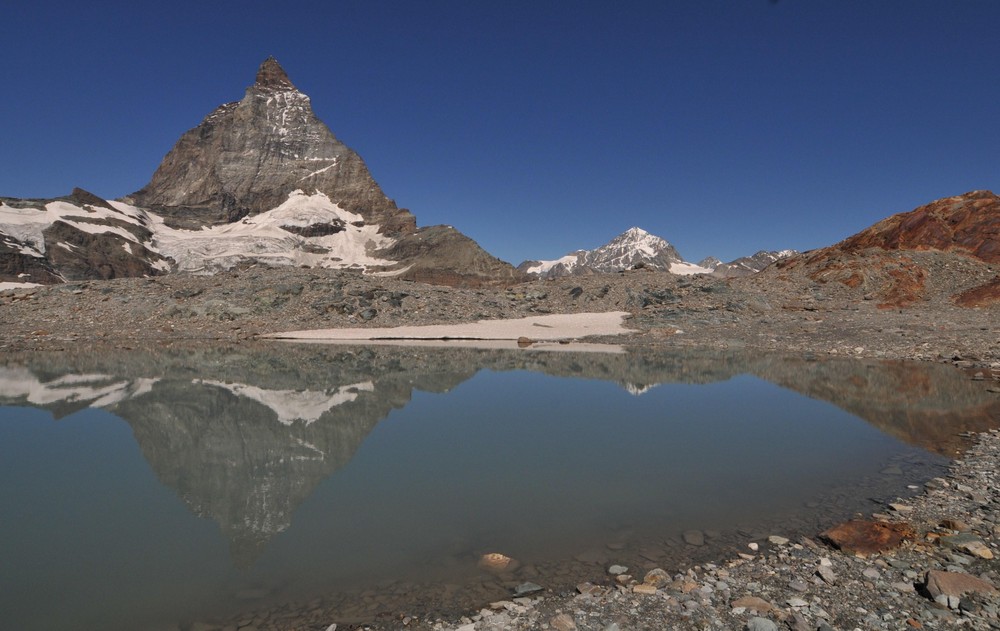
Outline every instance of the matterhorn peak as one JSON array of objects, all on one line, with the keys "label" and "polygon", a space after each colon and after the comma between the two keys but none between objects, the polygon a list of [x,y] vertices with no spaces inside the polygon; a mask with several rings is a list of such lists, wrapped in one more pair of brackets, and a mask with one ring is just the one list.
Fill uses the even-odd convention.
[{"label": "matterhorn peak", "polygon": [[260,66],[257,73],[254,87],[271,90],[296,90],[283,68],[273,56],[269,56]]}]

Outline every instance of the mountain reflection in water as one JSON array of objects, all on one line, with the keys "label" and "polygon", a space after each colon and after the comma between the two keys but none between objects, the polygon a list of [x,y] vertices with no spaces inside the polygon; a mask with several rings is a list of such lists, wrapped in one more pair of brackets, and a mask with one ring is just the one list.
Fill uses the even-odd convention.
[{"label": "mountain reflection in water", "polygon": [[620,354],[397,347],[276,346],[147,351],[67,352],[8,357],[0,369],[0,404],[43,407],[59,418],[86,407],[102,407],[128,422],[142,451],[158,478],[181,497],[195,514],[215,520],[232,543],[232,556],[239,566],[251,565],[271,537],[289,527],[294,510],[321,481],[346,465],[372,429],[394,409],[406,406],[415,391],[446,392],[482,370],[501,371],[526,370],[557,376],[612,381],[638,395],[657,385],[669,383],[707,384],[747,373],[816,399],[828,401],[904,442],[946,455],[961,447],[960,432],[988,430],[1000,420],[1000,401],[957,370],[942,365],[850,360],[816,360],[741,352],[666,353],[639,349]]}]

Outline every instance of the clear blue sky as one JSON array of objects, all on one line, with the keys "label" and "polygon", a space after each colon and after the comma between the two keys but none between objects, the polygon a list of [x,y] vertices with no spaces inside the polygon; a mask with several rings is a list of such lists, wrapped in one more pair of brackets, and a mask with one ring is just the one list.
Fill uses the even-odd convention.
[{"label": "clear blue sky", "polygon": [[57,197],[77,185],[112,199],[142,187],[176,139],[219,104],[241,98],[262,59],[274,54],[336,136],[360,153],[387,194],[416,215],[419,225],[452,224],[507,261],[557,257],[574,248],[598,246],[634,224],[670,240],[689,261],[713,254],[726,260],[761,249],[807,249],[831,244],[891,214],[976,188],[1000,191],[1000,1],[700,0],[642,2],[520,1],[133,2],[3,2],[4,61],[0,73],[0,196]]}]

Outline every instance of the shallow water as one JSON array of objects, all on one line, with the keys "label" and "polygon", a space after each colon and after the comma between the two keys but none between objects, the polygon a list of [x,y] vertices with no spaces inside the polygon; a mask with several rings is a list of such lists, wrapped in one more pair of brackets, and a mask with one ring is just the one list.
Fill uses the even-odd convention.
[{"label": "shallow water", "polygon": [[[259,610],[313,616],[317,622],[350,622],[399,611],[453,611],[502,597],[524,579],[555,588],[603,576],[606,563],[670,568],[731,552],[769,534],[812,533],[856,511],[868,511],[936,472],[950,452],[958,431],[983,429],[998,418],[995,402],[955,371],[938,366],[864,362],[831,362],[731,353],[667,355],[642,351],[616,355],[497,351],[277,346],[30,355],[0,358],[0,478],[0,610],[11,629],[151,629]],[[495,575],[476,566],[482,555],[493,551],[515,558],[517,569]],[[688,545],[681,534],[694,528],[705,534],[705,546]]]}]

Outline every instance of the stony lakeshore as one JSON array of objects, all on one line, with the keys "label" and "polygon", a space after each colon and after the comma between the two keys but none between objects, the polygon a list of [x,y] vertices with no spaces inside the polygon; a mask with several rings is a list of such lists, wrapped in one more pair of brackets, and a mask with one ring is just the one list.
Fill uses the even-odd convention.
[{"label": "stony lakeshore", "polygon": [[[429,618],[417,611],[387,614],[372,624],[331,623],[338,615],[316,604],[245,614],[229,622],[199,622],[187,627],[193,631],[257,631],[285,629],[331,631],[347,629],[441,631],[489,631],[543,629],[559,631],[679,630],[824,631],[968,628],[1000,629],[1000,566],[997,559],[1000,534],[1000,482],[997,463],[1000,458],[1000,430],[980,434],[962,459],[954,461],[946,475],[928,480],[915,496],[890,502],[870,515],[855,515],[861,525],[860,539],[848,542],[831,531],[827,538],[780,532],[746,541],[744,553],[685,568],[629,567],[610,562],[595,570],[595,578],[572,589],[553,589],[527,581],[511,580],[511,598],[484,604],[481,610],[457,619]],[[688,545],[698,545],[706,533],[695,531],[684,534]],[[830,541],[837,540],[845,549],[838,549]]]},{"label": "stony lakeshore", "polygon": [[[928,361],[952,364],[986,391],[1000,398],[1000,312],[996,305],[974,308],[956,306],[949,296],[995,275],[995,267],[955,255],[935,253],[922,262],[935,270],[919,302],[897,307],[877,295],[839,283],[821,283],[772,271],[746,279],[721,279],[705,276],[682,277],[645,270],[538,281],[503,287],[449,288],[351,272],[250,266],[210,276],[185,275],[78,282],[0,292],[0,352],[75,349],[92,345],[127,348],[213,343],[259,344],[260,335],[293,329],[444,324],[558,313],[627,311],[629,334],[591,341],[647,348],[757,349],[803,355]],[[944,479],[931,480],[921,494],[876,509],[876,520],[908,523],[912,535],[898,548],[864,557],[835,550],[812,532],[775,532],[747,539],[742,554],[681,567],[618,566],[610,549],[589,580],[577,586],[533,585],[528,576],[510,575],[510,599],[481,603],[482,610],[459,618],[418,609],[386,612],[372,620],[351,620],[321,603],[303,603],[245,613],[229,621],[201,621],[173,627],[182,631],[262,631],[266,629],[417,629],[421,630],[578,629],[822,629],[999,628],[996,587],[1000,582],[995,559],[1000,501],[997,479],[1000,434],[984,433]],[[691,533],[684,541],[693,546],[709,533]]]}]

